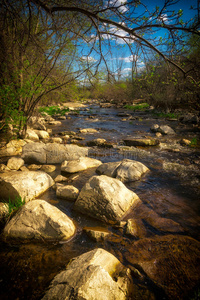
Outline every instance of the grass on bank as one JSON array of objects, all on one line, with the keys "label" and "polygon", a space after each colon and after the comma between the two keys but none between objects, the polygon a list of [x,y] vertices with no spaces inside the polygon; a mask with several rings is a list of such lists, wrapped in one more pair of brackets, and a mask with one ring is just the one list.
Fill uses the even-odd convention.
[{"label": "grass on bank", "polygon": [[7,203],[6,201],[4,202],[7,207],[8,211],[8,213],[7,217],[9,217],[14,213],[22,206],[25,204],[25,199],[23,199],[19,196],[16,196],[14,200],[11,200],[9,196],[9,199]]},{"label": "grass on bank", "polygon": [[195,136],[193,139],[192,137],[192,139],[189,146],[193,147],[197,146],[200,142]]},{"label": "grass on bank", "polygon": [[124,108],[135,111],[143,111],[149,108],[150,105],[147,103],[140,103],[142,104],[130,105],[126,104],[124,107]]},{"label": "grass on bank", "polygon": [[45,107],[40,107],[39,110],[40,113],[46,113],[51,116],[58,114],[63,115],[65,115],[66,112],[69,112],[69,108],[62,108],[62,109],[58,106],[47,106]]},{"label": "grass on bank", "polygon": [[154,111],[152,112],[154,116],[156,116],[160,118],[164,118],[173,119],[177,119],[181,116],[180,115],[173,113],[171,113],[157,112]]}]

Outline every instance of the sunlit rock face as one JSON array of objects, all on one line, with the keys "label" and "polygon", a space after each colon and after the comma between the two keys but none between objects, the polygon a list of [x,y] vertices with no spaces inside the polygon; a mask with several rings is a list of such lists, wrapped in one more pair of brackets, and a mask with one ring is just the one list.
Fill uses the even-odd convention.
[{"label": "sunlit rock face", "polygon": [[38,196],[44,192],[54,184],[54,180],[47,173],[40,171],[11,171],[9,172],[1,173],[0,176],[0,186],[1,184],[0,195],[1,199],[9,200],[7,199],[9,199],[14,201],[16,197],[20,197],[26,201],[26,202]]},{"label": "sunlit rock face", "polygon": [[70,161],[64,161],[61,166],[61,171],[69,173],[73,173],[85,170],[89,168],[96,167],[97,167],[103,163],[99,160],[93,158],[85,157],[80,157],[79,159]]},{"label": "sunlit rock face", "polygon": [[11,157],[8,161],[7,163],[7,167],[11,170],[19,170],[24,164],[24,160],[18,157]]},{"label": "sunlit rock face", "polygon": [[127,212],[130,208],[136,206],[140,201],[139,197],[133,192],[126,187],[120,180],[116,179],[103,175],[99,176],[92,176],[89,180],[84,186],[81,191],[78,198],[75,203],[75,209],[83,213],[106,222],[117,221],[121,219]]},{"label": "sunlit rock face", "polygon": [[132,288],[132,282],[130,274],[130,270],[124,267],[115,256],[102,249],[98,248],[77,257],[69,263],[66,270],[58,274],[52,281],[49,289],[43,298],[43,300],[63,299],[79,299],[92,300],[96,299],[101,300],[128,300],[131,288]]},{"label": "sunlit rock face", "polygon": [[4,228],[3,233],[4,239],[13,240],[22,240],[20,241],[29,240],[66,240],[72,237],[76,231],[74,224],[71,219],[57,208],[43,200],[34,200],[27,203],[19,209],[16,214]]},{"label": "sunlit rock face", "polygon": [[96,171],[99,174],[103,174],[112,177],[116,178],[123,182],[135,181],[139,180],[142,176],[144,174],[150,170],[143,164],[137,161],[132,160],[128,159],[124,159],[124,160],[117,162],[105,163],[98,167]]}]

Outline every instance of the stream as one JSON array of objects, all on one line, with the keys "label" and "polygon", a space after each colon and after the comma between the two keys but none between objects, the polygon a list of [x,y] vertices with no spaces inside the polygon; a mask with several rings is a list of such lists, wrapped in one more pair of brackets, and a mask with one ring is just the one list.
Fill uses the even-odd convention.
[{"label": "stream", "polygon": [[[100,107],[98,103],[91,103],[77,111],[70,112],[67,119],[62,121],[62,126],[51,126],[54,136],[61,136],[62,132],[75,132],[74,138],[78,145],[86,146],[89,141],[99,138],[104,138],[113,148],[101,148],[96,146],[90,147],[89,156],[100,160],[104,163],[109,162],[119,161],[125,158],[139,161],[146,165],[150,170],[140,181],[126,183],[127,187],[135,192],[140,198],[143,204],[143,208],[136,211],[129,211],[123,220],[127,220],[136,216],[143,220],[147,231],[147,238],[161,237],[169,234],[173,235],[188,236],[200,242],[200,233],[199,229],[200,219],[200,147],[181,146],[179,141],[183,138],[192,139],[200,136],[199,128],[191,125],[186,125],[174,120],[159,119],[148,112],[136,112],[112,107],[108,108]],[[66,242],[10,244],[0,241],[0,300],[22,300],[26,299],[33,300],[41,299],[54,276],[65,268],[70,259],[98,247],[103,248],[116,256],[121,262],[129,267],[137,265],[132,260],[130,249],[130,245],[136,241],[133,237],[125,236],[122,229],[117,228],[77,212],[73,210],[73,203],[56,197],[56,193],[52,188],[39,197],[56,206],[68,215],[75,222],[77,229],[76,235],[70,240]],[[175,130],[176,135],[172,136],[165,135],[159,138],[161,145],[145,147],[129,147],[124,145],[123,139],[130,137],[134,138],[149,137],[155,138],[155,134],[150,129],[153,124],[168,125]],[[143,281],[133,279],[138,291],[136,299],[168,299],[168,295],[163,290],[160,286],[147,279]],[[149,222],[145,212],[152,212],[152,219],[156,215],[162,218],[170,219],[181,225],[183,231],[179,233],[171,231],[167,232]],[[67,184],[72,184],[80,190],[91,176],[96,175],[95,169],[91,168],[85,171],[68,176]],[[84,227],[99,228],[111,232],[111,237],[101,242],[94,241],[83,231]],[[97,133],[80,133],[78,129],[91,128],[97,129]],[[61,173],[59,164],[56,169],[51,175],[53,179]],[[183,299],[183,297],[172,294],[169,299]],[[166,272],[169,270],[166,261]],[[189,299],[193,298],[193,290]]]}]

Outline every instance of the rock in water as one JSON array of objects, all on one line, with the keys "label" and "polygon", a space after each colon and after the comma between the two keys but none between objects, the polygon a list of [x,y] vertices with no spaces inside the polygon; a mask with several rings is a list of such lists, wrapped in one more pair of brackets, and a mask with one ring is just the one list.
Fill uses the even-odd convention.
[{"label": "rock in water", "polygon": [[82,213],[84,213],[93,217],[101,220],[107,222],[117,221],[121,219],[128,211],[132,207],[136,206],[140,201],[139,197],[135,193],[128,189],[126,187],[122,182],[117,179],[111,178],[102,174],[101,176],[92,176],[89,180],[84,186],[81,191],[77,200],[76,200],[74,208]]},{"label": "rock in water", "polygon": [[167,125],[161,125],[158,130],[160,132],[165,135],[175,135],[176,134],[174,130],[170,127]]},{"label": "rock in water", "polygon": [[30,240],[34,239],[39,240],[65,240],[71,238],[75,232],[75,228],[74,224],[70,218],[54,206],[43,200],[34,200],[27,203],[23,206],[18,211],[10,221],[4,228],[3,235],[5,239]]},{"label": "rock in water", "polygon": [[128,138],[124,139],[124,141],[125,145],[130,146],[144,146],[142,147],[149,146],[155,146],[159,144],[159,140],[151,138]]},{"label": "rock in water", "polygon": [[98,174],[102,174],[119,179],[123,182],[135,181],[139,180],[142,176],[144,174],[149,170],[145,165],[137,161],[132,160],[128,159],[124,159],[123,161],[117,162],[105,163],[98,167],[96,171]]},{"label": "rock in water", "polygon": [[49,289],[42,300],[65,299],[71,300],[75,299],[94,300],[124,300],[129,299],[129,294],[132,287],[132,282],[130,274],[130,270],[124,267],[115,256],[100,248],[98,248],[77,257],[69,263],[66,270],[58,274],[52,281]]},{"label": "rock in water", "polygon": [[39,141],[39,137],[38,136],[35,132],[34,130],[28,129],[27,129],[25,138],[26,137],[28,139],[35,141]]},{"label": "rock in water", "polygon": [[8,160],[7,165],[7,167],[12,170],[19,170],[24,164],[24,160],[18,157],[12,157]]},{"label": "rock in water", "polygon": [[54,184],[54,182],[52,178],[46,173],[41,171],[9,171],[11,172],[7,172],[0,174],[0,187],[1,185],[0,194],[0,198],[7,200],[10,198],[10,199],[14,201],[16,197],[20,197],[26,201],[26,202],[38,196],[44,192]]},{"label": "rock in water", "polygon": [[65,186],[58,186],[56,190],[56,195],[58,198],[62,198],[70,201],[75,201],[77,199],[79,192],[79,190],[75,187],[71,185],[67,185]]},{"label": "rock in water", "polygon": [[87,156],[88,154],[88,148],[84,147],[80,147],[76,145],[72,145],[68,144],[67,145],[52,143],[45,144],[37,143],[31,143],[24,146],[23,149],[22,157],[26,163],[52,164],[57,163],[61,163],[65,160],[75,160],[77,159],[81,156]]},{"label": "rock in water", "polygon": [[85,157],[80,157],[78,160],[66,161],[63,162],[61,166],[61,171],[69,173],[73,173],[81,171],[88,169],[88,168],[97,167],[103,163],[99,160],[93,158]]}]

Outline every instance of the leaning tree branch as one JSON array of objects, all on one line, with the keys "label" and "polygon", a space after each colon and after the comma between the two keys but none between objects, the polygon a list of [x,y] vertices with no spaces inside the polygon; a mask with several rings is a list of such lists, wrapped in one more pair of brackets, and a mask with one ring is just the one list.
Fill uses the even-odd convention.
[{"label": "leaning tree branch", "polygon": [[[140,35],[136,32],[142,29],[153,28],[164,28],[171,32],[171,30],[175,30],[182,31],[195,34],[200,35],[199,31],[190,27],[181,27],[174,25],[168,25],[164,23],[160,24],[154,24],[142,25],[134,28],[130,28],[125,25],[122,23],[118,23],[118,22],[99,15],[99,11],[93,12],[89,10],[80,7],[70,6],[56,6],[50,7],[46,5],[43,1],[39,0],[31,0],[32,2],[41,7],[49,14],[53,16],[53,13],[61,11],[72,12],[76,12],[80,13],[84,15],[90,19],[97,20],[98,23],[103,23],[114,26],[118,29],[120,29],[129,34],[129,38],[127,35],[127,39],[135,39],[135,38],[142,42],[148,47],[155,51],[158,54],[165,60],[174,66],[182,72],[185,77],[186,73],[182,67],[181,67],[176,63],[172,60],[167,57],[155,46],[151,43],[145,38]],[[107,34],[111,36],[111,34],[108,30]]]}]

